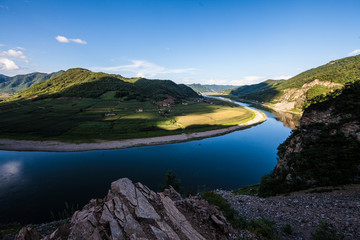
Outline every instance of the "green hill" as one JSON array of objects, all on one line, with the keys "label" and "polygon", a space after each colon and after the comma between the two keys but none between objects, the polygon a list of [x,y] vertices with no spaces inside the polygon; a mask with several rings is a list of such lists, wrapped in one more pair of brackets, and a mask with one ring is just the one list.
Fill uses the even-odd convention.
[{"label": "green hill", "polygon": [[300,127],[291,134],[286,141],[278,147],[278,161],[277,165],[272,173],[263,177],[261,181],[260,190],[261,195],[266,196],[300,190],[315,187],[333,186],[351,183],[360,183],[360,125],[359,121],[360,117],[360,80],[350,84],[346,84],[343,89],[339,89],[324,97],[319,98],[317,103],[312,104],[305,110],[300,122]]},{"label": "green hill", "polygon": [[178,85],[169,80],[150,80],[142,78],[125,78],[120,75],[114,75],[98,72],[91,72],[89,70],[78,68],[68,70],[59,76],[32,86],[8,100],[33,98],[34,97],[39,98],[76,97],[96,98],[108,91],[116,91],[116,97],[125,97],[128,99],[135,99],[142,100],[146,98],[150,98],[154,100],[163,100],[167,98],[167,95],[179,100],[191,97],[198,97],[198,95],[192,90],[184,85]]},{"label": "green hill", "polygon": [[6,76],[0,74],[0,93],[7,93],[12,94],[20,92],[35,84],[60,75],[65,71],[60,70],[62,71],[54,72],[49,74],[43,73],[39,73],[37,72],[24,75],[17,75],[13,77]]},{"label": "green hill", "polygon": [[313,101],[312,99],[318,96],[325,95],[331,92],[335,89],[342,88],[345,83],[349,82],[353,82],[360,79],[360,55],[349,57],[333,61],[319,67],[308,70],[293,77],[287,80],[281,80],[277,81],[273,80],[268,80],[259,84],[242,86],[232,90],[230,94],[242,99],[264,103],[268,106],[273,108],[287,111],[292,110],[297,111],[301,111]]},{"label": "green hill", "polygon": [[187,86],[191,87],[194,91],[201,93],[218,92],[220,92],[227,89],[232,89],[236,87],[237,86],[231,85],[225,85],[207,84],[188,84]]},{"label": "green hill", "polygon": [[250,111],[234,104],[213,99],[204,99],[190,88],[181,84],[176,84],[169,80],[152,80],[141,78],[125,78],[119,75],[92,72],[85,69],[70,69],[59,76],[34,85],[15,95],[0,102],[0,138],[43,140],[49,139],[74,142],[85,142],[101,140],[117,140],[161,136],[224,128],[235,125],[253,118],[254,114]]}]

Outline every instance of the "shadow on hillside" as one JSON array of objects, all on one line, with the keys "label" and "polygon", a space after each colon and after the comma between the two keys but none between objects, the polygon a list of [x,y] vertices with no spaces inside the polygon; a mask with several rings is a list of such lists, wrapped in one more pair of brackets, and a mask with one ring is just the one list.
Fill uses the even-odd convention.
[{"label": "shadow on hillside", "polygon": [[272,100],[280,93],[280,90],[275,87],[281,82],[271,81],[268,81],[257,84],[241,86],[231,91],[230,94],[238,97],[242,99],[250,100],[260,102],[260,103],[273,101]]}]

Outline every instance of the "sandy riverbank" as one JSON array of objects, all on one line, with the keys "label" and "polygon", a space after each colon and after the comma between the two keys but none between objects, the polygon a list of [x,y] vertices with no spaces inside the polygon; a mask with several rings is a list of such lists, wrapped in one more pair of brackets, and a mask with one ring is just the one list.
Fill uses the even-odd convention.
[{"label": "sandy riverbank", "polygon": [[55,141],[38,141],[22,140],[0,139],[0,150],[25,151],[36,151],[59,152],[72,152],[96,150],[120,149],[141,146],[145,146],[165,144],[188,141],[190,140],[199,139],[221,135],[255,125],[260,123],[266,121],[266,114],[256,110],[250,110],[255,113],[255,117],[251,120],[245,123],[239,125],[221,129],[202,132],[157,137],[149,138],[132,139],[117,141],[103,141],[95,143],[82,143],[78,144]]}]

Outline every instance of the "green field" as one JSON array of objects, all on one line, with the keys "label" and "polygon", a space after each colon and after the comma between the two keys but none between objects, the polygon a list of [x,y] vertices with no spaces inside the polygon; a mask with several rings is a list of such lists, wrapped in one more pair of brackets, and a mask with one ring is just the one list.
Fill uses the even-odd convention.
[{"label": "green field", "polygon": [[211,99],[204,102],[196,102],[188,101],[178,104],[174,104],[169,107],[163,107],[154,102],[149,101],[143,102],[135,100],[125,100],[115,97],[115,92],[109,91],[97,98],[64,97],[0,103],[0,138],[24,139],[33,140],[57,140],[71,142],[91,142],[99,140],[115,140],[150,137],[209,130],[227,127],[244,122],[254,117],[252,112],[231,103]]}]

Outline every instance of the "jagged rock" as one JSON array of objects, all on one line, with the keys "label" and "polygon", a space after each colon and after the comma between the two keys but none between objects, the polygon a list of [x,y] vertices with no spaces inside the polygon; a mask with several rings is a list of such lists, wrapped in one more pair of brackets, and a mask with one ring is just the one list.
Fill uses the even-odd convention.
[{"label": "jagged rock", "polygon": [[41,239],[41,235],[35,230],[27,227],[23,227],[18,234],[15,239],[16,240],[39,240]]},{"label": "jagged rock", "polygon": [[161,240],[170,239],[178,240],[183,239],[205,240],[206,239],[230,239],[230,236],[235,236],[235,233],[231,226],[216,207],[209,205],[206,201],[195,198],[184,199],[172,188],[166,190],[162,193],[156,193],[140,183],[133,184],[129,179],[125,178],[116,181],[111,184],[111,188],[104,199],[91,200],[83,209],[74,213],[69,224],[65,224],[57,229],[51,234],[42,238],[36,231],[30,228],[22,229],[17,236],[17,240],[33,240],[37,239],[54,240],[67,239],[71,240],[90,239],[109,239],[113,240],[118,239],[157,239]]}]

